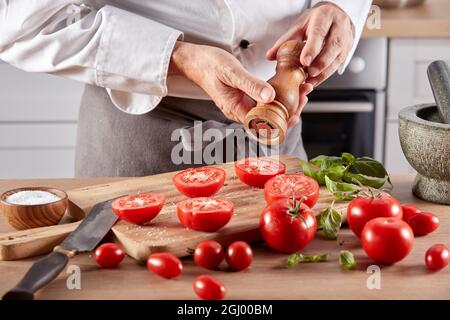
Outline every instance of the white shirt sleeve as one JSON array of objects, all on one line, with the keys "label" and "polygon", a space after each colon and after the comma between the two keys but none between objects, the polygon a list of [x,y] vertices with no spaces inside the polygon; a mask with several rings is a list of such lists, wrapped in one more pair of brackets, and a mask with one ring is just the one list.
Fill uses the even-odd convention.
[{"label": "white shirt sleeve", "polygon": [[314,6],[322,2],[329,2],[335,4],[348,14],[353,24],[354,30],[354,41],[353,46],[346,59],[343,63],[338,70],[338,74],[342,74],[349,63],[355,51],[365,25],[367,18],[372,2],[372,0],[329,0],[325,1],[321,0],[311,0],[311,6]]},{"label": "white shirt sleeve", "polygon": [[166,80],[171,54],[176,41],[184,35],[179,31],[131,12],[111,6],[106,6],[96,9],[83,5],[81,1],[59,0],[0,0],[0,59],[26,71],[51,73],[106,88],[114,104],[125,112],[136,114],[151,111],[167,93]]}]

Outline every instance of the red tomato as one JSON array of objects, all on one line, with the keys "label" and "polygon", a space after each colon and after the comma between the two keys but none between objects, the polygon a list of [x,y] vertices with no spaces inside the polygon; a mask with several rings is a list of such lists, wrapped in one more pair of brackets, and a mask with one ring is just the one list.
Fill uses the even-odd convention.
[{"label": "red tomato", "polygon": [[195,292],[201,299],[208,300],[220,300],[224,299],[226,293],[226,289],[220,281],[213,277],[208,275],[202,275],[197,277],[193,283],[193,288]]},{"label": "red tomato", "polygon": [[425,261],[426,265],[430,270],[435,271],[441,270],[447,266],[450,260],[450,256],[449,251],[446,245],[442,244],[436,244],[432,246],[426,251],[425,257]]},{"label": "red tomato", "polygon": [[400,219],[396,218],[375,218],[366,223],[361,234],[361,238],[362,246],[368,256],[378,263],[391,264],[398,262],[407,256],[410,252],[413,245],[414,235],[412,230],[407,223]]},{"label": "red tomato", "polygon": [[170,279],[170,278],[174,278],[180,275],[182,271],[183,266],[180,260],[175,256],[169,253],[155,253],[150,255],[147,261],[147,268],[154,273],[162,277]]},{"label": "red tomato", "polygon": [[226,177],[225,171],[221,169],[213,167],[200,167],[198,168],[192,168],[184,170],[178,173],[173,177],[173,181],[176,187],[180,192],[189,197],[208,197],[213,195],[218,192],[223,185]]},{"label": "red tomato", "polygon": [[250,246],[246,242],[242,241],[237,241],[232,243],[232,244],[228,246],[225,258],[230,268],[234,270],[239,271],[246,269],[251,265],[253,258],[253,252]]},{"label": "red tomato", "polygon": [[201,197],[199,198],[193,198],[182,201],[177,204],[177,211],[180,222],[188,228],[199,231],[213,232],[218,230],[227,224],[230,220],[234,211],[234,204],[230,201],[224,199]]},{"label": "red tomato", "polygon": [[422,211],[415,206],[416,205],[410,204],[405,204],[401,205],[403,215],[402,218],[405,222],[406,221],[411,217],[421,212]]},{"label": "red tomato", "polygon": [[422,212],[409,218],[406,222],[409,224],[413,231],[415,236],[421,236],[426,235],[436,230],[439,226],[440,222],[436,215],[426,212]]},{"label": "red tomato", "polygon": [[245,158],[235,162],[235,168],[236,174],[242,182],[250,186],[259,188],[263,188],[265,183],[270,179],[275,176],[279,174],[283,174],[286,168],[284,164],[276,159],[268,158],[257,158],[253,157],[251,158]]},{"label": "red tomato", "polygon": [[165,196],[158,194],[147,193],[145,194],[139,194],[131,195],[119,198],[115,200],[112,204],[112,208],[115,213],[122,219],[135,224],[143,224],[148,222],[155,218],[161,210],[163,206],[165,201]]},{"label": "red tomato", "polygon": [[395,218],[402,219],[402,210],[399,202],[394,198],[389,195],[380,195],[382,196],[368,197],[364,197],[360,196],[352,200],[349,204],[347,210],[347,222],[352,231],[359,237],[361,236],[361,232],[367,222],[375,218],[381,217],[390,218]]},{"label": "red tomato", "polygon": [[224,256],[224,251],[222,245],[216,241],[212,240],[207,240],[199,243],[195,249],[194,254],[194,260],[197,265],[204,268],[213,270],[217,268],[223,260]]},{"label": "red tomato", "polygon": [[272,249],[285,253],[291,253],[299,251],[312,241],[315,235],[317,227],[317,222],[313,211],[308,206],[303,203],[298,202],[294,204],[289,199],[280,199],[269,204],[262,212],[260,220],[260,232],[265,241]]},{"label": "red tomato", "polygon": [[107,268],[112,268],[117,267],[124,258],[125,254],[123,247],[119,245],[112,243],[106,243],[101,245],[96,249],[95,254],[95,258],[97,263],[101,266]]},{"label": "red tomato", "polygon": [[319,184],[313,179],[302,174],[280,174],[267,181],[264,187],[264,193],[266,201],[269,204],[276,200],[287,198],[291,198],[294,193],[298,201],[303,197],[304,197],[303,203],[312,208],[316,203],[319,196]]}]

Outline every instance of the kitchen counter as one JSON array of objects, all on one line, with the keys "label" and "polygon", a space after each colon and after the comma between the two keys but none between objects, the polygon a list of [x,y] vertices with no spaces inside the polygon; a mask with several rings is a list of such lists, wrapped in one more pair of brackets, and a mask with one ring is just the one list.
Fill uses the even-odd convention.
[{"label": "kitchen counter", "polygon": [[[359,244],[359,240],[347,229],[342,229],[338,239],[344,242],[340,247],[337,242],[323,239],[319,236],[304,250],[305,254],[331,253],[330,261],[318,264],[302,264],[293,269],[285,269],[283,265],[286,255],[277,253],[260,244],[255,246],[253,264],[249,270],[241,272],[209,271],[196,267],[191,259],[184,259],[184,270],[182,276],[174,280],[165,280],[149,272],[144,265],[126,257],[118,269],[100,269],[89,254],[82,254],[71,259],[69,265],[78,265],[81,270],[81,290],[69,290],[66,286],[67,275],[64,271],[59,277],[36,295],[37,299],[195,299],[191,284],[196,276],[207,273],[218,277],[226,287],[228,299],[450,299],[450,267],[435,273],[428,271],[424,264],[424,254],[428,247],[436,243],[445,243],[450,246],[450,207],[425,202],[413,197],[410,190],[414,175],[393,175],[394,190],[392,194],[402,202],[416,203],[419,208],[436,213],[441,221],[439,229],[432,234],[425,237],[416,238],[413,251],[404,261],[392,266],[381,267],[381,289],[369,290],[365,284],[370,275],[366,271],[371,262],[365,255]],[[53,180],[0,180],[0,193],[15,187],[44,185],[65,189],[69,189],[107,182],[118,179],[55,179]],[[20,261],[0,261],[0,296],[20,280],[36,258],[32,258]],[[347,271],[340,269],[338,262],[338,253],[340,249],[347,249],[354,253],[358,263],[357,270]],[[0,217],[0,232],[12,231],[4,219]]]},{"label": "kitchen counter", "polygon": [[414,38],[421,37],[450,37],[450,1],[446,0],[427,0],[423,5],[397,9],[382,9],[381,14],[381,29],[368,30],[367,24],[362,37],[384,37],[395,38],[410,37]]}]

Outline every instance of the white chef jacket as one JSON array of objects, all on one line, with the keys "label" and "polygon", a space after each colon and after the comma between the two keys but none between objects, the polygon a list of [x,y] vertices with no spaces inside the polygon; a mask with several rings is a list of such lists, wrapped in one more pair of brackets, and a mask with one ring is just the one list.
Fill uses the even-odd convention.
[{"label": "white chef jacket", "polygon": [[[167,95],[190,98],[209,99],[206,93],[191,81],[179,76],[168,76],[168,68],[175,41],[180,40],[220,47],[234,55],[249,72],[266,81],[274,74],[275,62],[266,60],[265,53],[283,33],[287,31],[302,11],[323,1],[315,0],[188,0],[84,0],[0,0],[0,59],[28,72],[43,72],[62,76],[106,88],[113,103],[124,112],[135,114],[147,113],[156,107],[163,97]],[[362,31],[370,8],[371,0],[328,0],[344,10],[350,17],[354,27],[355,41],[351,52],[340,69],[341,73],[352,56]],[[243,39],[251,43],[246,49],[239,45]]]}]

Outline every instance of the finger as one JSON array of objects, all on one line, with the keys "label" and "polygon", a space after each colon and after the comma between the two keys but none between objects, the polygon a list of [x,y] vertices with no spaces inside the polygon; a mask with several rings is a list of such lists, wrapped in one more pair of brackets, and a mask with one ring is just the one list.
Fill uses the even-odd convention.
[{"label": "finger", "polygon": [[334,74],[339,67],[344,62],[345,56],[344,54],[340,54],[332,63],[332,64],[316,77],[312,77],[307,79],[307,82],[315,87],[319,85],[333,74]]},{"label": "finger", "polygon": [[237,122],[244,123],[245,118],[248,112],[256,105],[255,101],[251,99],[251,98],[244,94],[241,100],[236,106],[233,111],[234,115],[237,120]]},{"label": "finger", "polygon": [[333,24],[330,30],[324,46],[319,54],[308,69],[308,74],[312,77],[316,77],[331,65],[335,60],[339,54],[343,52],[345,46],[343,36],[335,24]]},{"label": "finger", "polygon": [[240,90],[256,101],[264,103],[272,102],[275,97],[275,91],[272,86],[268,83],[257,78],[252,75],[243,68],[239,67],[232,70],[228,77],[230,80],[230,85]]},{"label": "finger", "polygon": [[326,16],[318,14],[312,17],[307,28],[306,37],[307,35],[306,43],[304,47],[300,56],[300,62],[305,66],[309,66],[314,60],[320,52],[322,48],[331,26],[333,20]]},{"label": "finger", "polygon": [[308,101],[307,95],[312,92],[313,88],[312,84],[306,83],[305,83],[300,86],[299,90],[300,98],[299,105],[298,107],[290,118],[288,122],[288,126],[291,127],[297,125],[300,120],[300,115]]},{"label": "finger", "polygon": [[274,60],[276,59],[276,55],[279,48],[282,44],[289,40],[294,40],[292,39],[304,41],[303,40],[304,36],[304,25],[302,24],[297,24],[291,28],[277,40],[273,46],[268,50],[266,54],[266,58],[269,60]]}]

